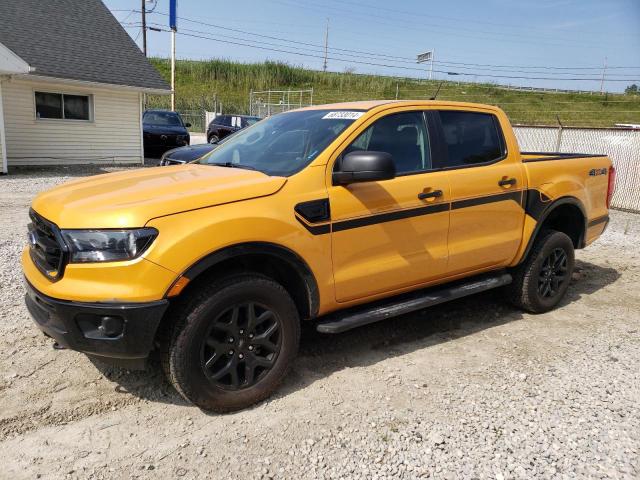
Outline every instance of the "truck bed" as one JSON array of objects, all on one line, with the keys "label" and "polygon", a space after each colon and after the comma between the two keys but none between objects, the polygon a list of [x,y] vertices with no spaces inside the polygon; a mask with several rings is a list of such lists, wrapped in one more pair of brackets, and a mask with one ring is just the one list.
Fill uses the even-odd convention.
[{"label": "truck bed", "polygon": [[553,152],[521,152],[522,160],[524,162],[535,162],[542,161],[559,160],[581,158],[601,157],[605,157],[605,154],[597,154],[575,153]]}]

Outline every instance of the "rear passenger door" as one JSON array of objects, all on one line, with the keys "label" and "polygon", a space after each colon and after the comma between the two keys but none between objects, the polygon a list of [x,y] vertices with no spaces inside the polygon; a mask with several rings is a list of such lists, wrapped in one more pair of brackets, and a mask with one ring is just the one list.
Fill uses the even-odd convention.
[{"label": "rear passenger door", "polygon": [[491,113],[459,110],[441,110],[433,113],[439,142],[439,151],[434,157],[434,167],[449,172],[451,188],[451,210],[450,214],[448,275],[450,275],[509,264],[516,254],[521,242],[524,217],[522,205],[523,188],[525,184],[524,171],[518,152],[509,152],[497,117]]}]

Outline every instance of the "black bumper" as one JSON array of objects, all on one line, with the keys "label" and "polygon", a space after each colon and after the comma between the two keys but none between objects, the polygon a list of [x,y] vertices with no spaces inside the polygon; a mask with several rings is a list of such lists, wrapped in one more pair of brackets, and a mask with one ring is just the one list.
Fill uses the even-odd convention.
[{"label": "black bumper", "polygon": [[43,295],[26,282],[27,293],[25,297],[26,305],[37,326],[46,334],[51,337],[61,346],[93,356],[110,363],[130,368],[143,368],[154,343],[155,335],[163,315],[170,303],[166,300],[144,303],[83,303],[56,299]]}]

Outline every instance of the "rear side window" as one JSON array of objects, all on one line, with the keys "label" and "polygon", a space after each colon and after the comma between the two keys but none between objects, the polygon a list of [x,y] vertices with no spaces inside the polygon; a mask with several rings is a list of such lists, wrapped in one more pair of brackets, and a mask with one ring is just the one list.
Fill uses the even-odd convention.
[{"label": "rear side window", "polygon": [[442,127],[444,142],[448,155],[444,165],[440,165],[440,168],[452,168],[493,162],[503,157],[505,153],[503,138],[498,125],[497,119],[492,114],[458,111],[440,111],[439,114]]},{"label": "rear side window", "polygon": [[223,115],[216,118],[216,123],[223,126],[231,126],[230,116]]}]

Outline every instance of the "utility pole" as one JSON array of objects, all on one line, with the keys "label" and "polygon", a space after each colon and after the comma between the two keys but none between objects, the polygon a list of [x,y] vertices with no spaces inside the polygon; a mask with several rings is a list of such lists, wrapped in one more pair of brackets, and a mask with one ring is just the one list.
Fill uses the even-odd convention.
[{"label": "utility pole", "polygon": [[176,46],[176,30],[171,28],[171,110],[175,112],[175,68]]},{"label": "utility pole", "polygon": [[175,112],[175,91],[176,87],[175,82],[176,46],[177,18],[177,0],[170,0],[170,16],[169,20],[171,32],[171,110]]},{"label": "utility pole", "polygon": [[142,26],[142,30],[143,48],[143,52],[146,58],[147,54],[147,36],[146,17],[146,13],[145,0],[141,0],[141,4]]},{"label": "utility pole", "polygon": [[324,58],[323,71],[326,72],[327,68],[328,45],[329,25],[329,19],[327,16],[326,21],[325,41],[324,52]]},{"label": "utility pole", "polygon": [[600,88],[600,93],[602,94],[603,92],[605,75],[607,66],[607,57],[605,57],[604,62],[603,70],[601,79]]}]

